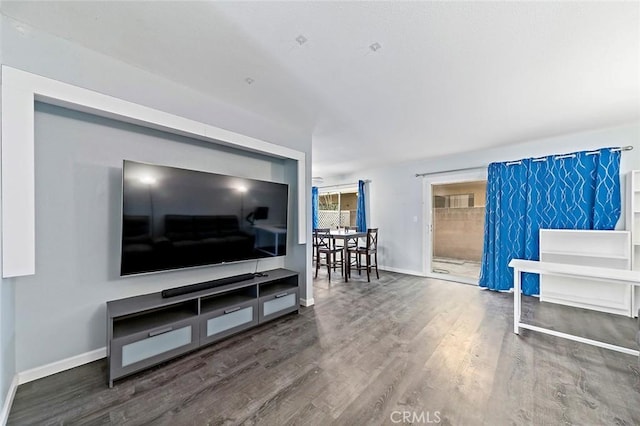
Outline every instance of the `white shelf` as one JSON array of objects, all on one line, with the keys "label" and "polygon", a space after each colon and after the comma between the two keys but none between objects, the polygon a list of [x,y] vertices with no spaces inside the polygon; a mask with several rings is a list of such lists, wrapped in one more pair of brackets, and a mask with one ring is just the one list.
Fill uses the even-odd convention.
[{"label": "white shelf", "polygon": [[594,230],[572,229],[540,229],[540,232],[543,232],[549,235],[558,235],[560,238],[568,234],[575,234],[583,236],[595,235],[599,235],[606,231],[608,236],[615,236],[624,237],[628,232],[624,230],[609,230],[605,231],[601,230]]},{"label": "white shelf", "polygon": [[[626,182],[627,190],[625,203],[627,214],[626,225],[626,229],[631,232],[632,237],[631,254],[632,262],[630,267],[634,270],[640,270],[640,170],[633,170],[628,173]],[[631,288],[631,310],[632,316],[636,316],[640,307],[640,288]]]},{"label": "white shelf", "polygon": [[[546,255],[550,255],[571,256],[587,258],[609,259],[624,260],[628,260],[630,256],[626,255],[605,254],[599,253],[583,253],[575,251],[574,252],[568,251],[559,251],[547,250],[543,252],[540,252]],[[639,245],[640,243],[633,243]]]},{"label": "white shelf", "polygon": [[[609,270],[616,269],[621,271],[630,270],[632,262],[631,257],[633,247],[630,232],[626,231],[582,230],[552,230],[540,229],[540,261],[586,268]],[[631,315],[631,286],[612,286],[605,280],[587,281],[573,277],[546,275],[540,275],[540,297],[541,301],[624,315]]]}]

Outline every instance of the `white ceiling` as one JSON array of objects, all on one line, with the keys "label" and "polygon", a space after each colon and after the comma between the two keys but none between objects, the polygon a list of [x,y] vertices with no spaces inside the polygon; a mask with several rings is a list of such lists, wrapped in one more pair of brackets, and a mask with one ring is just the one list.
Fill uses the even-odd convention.
[{"label": "white ceiling", "polygon": [[[313,136],[313,175],[324,177],[388,163],[476,150],[561,134],[615,125],[640,120],[640,2],[631,2],[265,2],[4,2],[0,6],[6,15],[262,115],[281,124],[309,131]],[[377,41],[383,47],[375,52],[368,47]],[[302,34],[308,41],[301,45],[295,39]]]}]

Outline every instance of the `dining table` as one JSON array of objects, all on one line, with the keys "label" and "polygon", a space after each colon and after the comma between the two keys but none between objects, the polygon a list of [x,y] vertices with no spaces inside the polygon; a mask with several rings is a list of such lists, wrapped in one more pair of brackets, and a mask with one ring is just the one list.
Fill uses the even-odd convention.
[{"label": "dining table", "polygon": [[358,239],[367,236],[367,232],[354,231],[352,230],[346,231],[343,229],[330,229],[330,234],[335,243],[336,240],[343,240],[343,256],[344,274],[345,282],[348,282],[348,275],[347,271],[348,263],[348,244],[349,240],[354,239]]}]

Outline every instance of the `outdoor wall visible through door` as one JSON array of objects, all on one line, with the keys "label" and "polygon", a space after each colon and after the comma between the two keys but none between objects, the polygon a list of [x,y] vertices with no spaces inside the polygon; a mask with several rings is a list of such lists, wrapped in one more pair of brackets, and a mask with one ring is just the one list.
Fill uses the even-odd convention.
[{"label": "outdoor wall visible through door", "polygon": [[432,223],[433,227],[431,272],[439,274],[470,278],[477,280],[479,276],[483,245],[483,240],[486,190],[486,181],[471,181],[455,183],[437,184],[432,185]]}]

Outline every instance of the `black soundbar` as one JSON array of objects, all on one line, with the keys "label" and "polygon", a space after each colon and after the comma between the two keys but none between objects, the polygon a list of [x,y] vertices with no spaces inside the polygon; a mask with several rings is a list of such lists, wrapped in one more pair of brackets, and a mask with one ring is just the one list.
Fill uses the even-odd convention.
[{"label": "black soundbar", "polygon": [[243,281],[253,279],[255,274],[249,273],[200,283],[163,290],[161,294],[163,298],[167,298],[208,289]]}]

